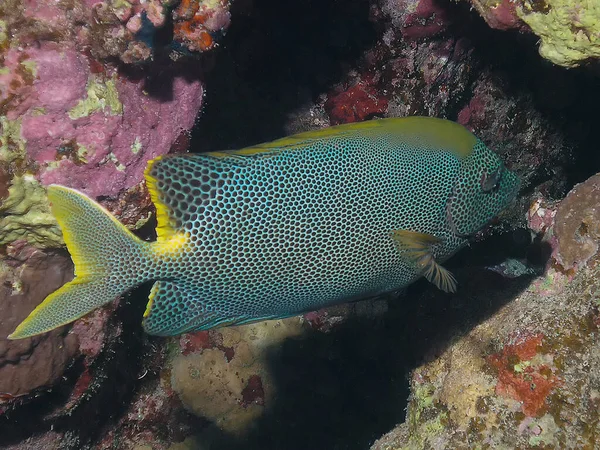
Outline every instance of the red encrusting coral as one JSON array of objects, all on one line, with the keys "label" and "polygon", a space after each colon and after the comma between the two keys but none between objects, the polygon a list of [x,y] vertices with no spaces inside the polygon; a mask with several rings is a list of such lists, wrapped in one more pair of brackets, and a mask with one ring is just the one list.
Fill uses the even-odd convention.
[{"label": "red encrusting coral", "polygon": [[230,23],[229,2],[225,0],[213,2],[209,6],[207,2],[199,0],[183,0],[173,13],[174,23],[174,40],[182,44],[190,51],[206,51],[211,49],[217,44],[212,35],[224,33]]},{"label": "red encrusting coral", "polygon": [[183,355],[188,355],[197,352],[201,352],[206,349],[213,348],[221,350],[224,354],[228,362],[231,361],[235,355],[235,350],[233,347],[225,346],[223,343],[223,336],[219,331],[213,330],[182,334],[178,341]]},{"label": "red encrusting coral", "polygon": [[241,391],[242,399],[241,403],[245,408],[251,404],[264,405],[265,401],[265,396],[264,389],[262,383],[261,377],[258,375],[253,375],[249,377],[246,387]]},{"label": "red encrusting coral", "polygon": [[198,331],[200,332],[189,333],[182,335],[179,339],[179,344],[183,355],[188,355],[195,352],[212,347],[209,331]]},{"label": "red encrusting coral", "polygon": [[522,403],[522,411],[528,416],[538,416],[545,408],[547,398],[554,388],[561,384],[561,380],[554,373],[554,369],[548,364],[532,361],[537,355],[542,354],[542,344],[545,337],[541,334],[530,335],[524,334],[517,337],[513,343],[506,344],[500,352],[490,355],[487,359],[490,365],[496,369],[498,374],[498,381],[495,392],[499,395],[512,398]]},{"label": "red encrusting coral", "polygon": [[404,26],[400,30],[406,38],[420,39],[426,37],[433,36],[441,32],[446,28],[448,23],[447,14],[445,7],[439,5],[437,0],[420,0],[417,5],[415,12],[407,15],[405,19]]},{"label": "red encrusting coral", "polygon": [[332,95],[325,103],[324,107],[330,118],[332,125],[363,121],[376,115],[384,114],[387,111],[388,101],[385,96],[379,93],[376,88],[372,86],[370,81],[361,80],[341,92]]}]

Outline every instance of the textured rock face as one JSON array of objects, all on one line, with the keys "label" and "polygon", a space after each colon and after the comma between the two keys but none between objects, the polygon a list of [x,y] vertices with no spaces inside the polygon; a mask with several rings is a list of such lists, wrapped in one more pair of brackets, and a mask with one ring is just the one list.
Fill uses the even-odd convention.
[{"label": "textured rock face", "polygon": [[374,450],[389,448],[457,448],[484,443],[492,447],[533,448],[543,445],[552,448],[594,448],[598,433],[598,372],[590,369],[600,362],[597,343],[598,333],[598,310],[595,282],[598,270],[586,268],[574,278],[565,290],[549,297],[533,286],[489,319],[458,339],[441,356],[418,367],[411,378],[411,395],[406,422],[373,446]]},{"label": "textured rock face", "polygon": [[530,228],[537,231],[551,253],[545,274],[532,280],[525,290],[512,297],[510,288],[498,289],[492,285],[479,290],[471,290],[469,295],[495,302],[507,295],[511,301],[467,333],[461,335],[438,356],[415,368],[411,378],[411,393],[406,422],[376,443],[372,449],[397,448],[456,448],[482,443],[495,447],[526,448],[595,448],[599,433],[599,373],[595,369],[600,362],[600,352],[597,343],[600,325],[598,284],[600,256],[595,242],[594,213],[600,206],[600,200],[597,196],[598,176],[594,176],[573,189],[557,207],[544,206],[541,200],[533,205],[529,215]]},{"label": "textured rock face", "polygon": [[600,5],[595,1],[575,0],[469,0],[479,12],[490,27],[502,30],[515,29],[522,31],[530,31],[540,38],[539,52],[541,56],[558,65],[571,68],[600,58]]},{"label": "textured rock face", "polygon": [[[149,67],[125,70],[105,61],[117,55],[127,60],[131,45],[142,45],[139,34],[111,29],[128,30],[126,24],[136,19],[162,25],[167,9],[158,2],[98,2],[75,2],[68,8],[62,3],[30,2],[8,2],[0,6],[3,19],[0,25],[0,57],[4,65],[0,75],[0,194],[1,201],[0,245],[23,239],[38,247],[54,247],[62,245],[62,238],[48,209],[43,186],[56,183],[79,189],[94,197],[117,198],[141,182],[146,161],[168,151],[193,124],[202,102],[203,89],[201,83],[179,64],[169,67],[170,60],[149,62]],[[116,54],[98,49],[111,47],[112,38],[130,42],[123,49],[116,43]],[[137,220],[148,215],[147,205],[138,205]],[[149,73],[159,70],[162,75],[149,77]],[[103,33],[98,36],[96,28],[103,26]]]},{"label": "textured rock face", "polygon": [[273,381],[272,367],[281,358],[280,351],[286,341],[305,336],[310,333],[328,333],[353,317],[361,316],[376,317],[386,311],[385,301],[375,302],[365,302],[326,309],[303,316],[183,335],[179,340],[179,352],[171,354],[168,364],[170,371],[170,385],[187,410],[199,417],[205,418],[225,432],[240,436],[245,435],[272,407],[277,394],[277,387]]},{"label": "textured rock face", "polygon": [[[19,433],[37,433],[64,420],[71,421],[72,438],[64,441],[75,448],[101,431],[80,422],[84,416],[101,416],[109,398],[117,399],[134,376],[132,368],[119,367],[121,357],[134,349],[133,335],[121,336],[127,318],[112,316],[117,302],[76,322],[67,335],[64,329],[22,341],[9,341],[5,338],[46,296],[72,277],[73,269],[68,255],[47,250],[64,246],[62,234],[50,212],[44,186],[55,183],[80,190],[97,199],[129,227],[137,230],[154,212],[142,176],[148,160],[171,151],[187,151],[188,135],[202,104],[204,92],[197,65],[190,64],[195,54],[212,49],[229,24],[228,3],[207,2],[119,1],[80,0],[70,1],[4,1],[0,2],[0,276],[3,282],[0,295],[0,426],[1,446],[15,440]],[[172,27],[175,20],[183,31],[172,38],[159,37]],[[9,422],[22,414],[29,418],[12,427]],[[42,410],[35,405],[41,401],[48,403]],[[131,348],[120,347],[126,341]]]},{"label": "textured rock face", "polygon": [[63,328],[44,335],[19,341],[9,341],[3,338],[11,332],[43,298],[69,280],[72,265],[69,258],[63,255],[50,255],[24,246],[1,264],[2,282],[0,289],[0,308],[2,315],[0,322],[0,409],[3,409],[2,401],[8,402],[26,395],[36,389],[50,386],[61,377],[66,366],[72,363],[72,359],[78,353],[78,343],[75,335],[65,335]]},{"label": "textured rock face", "polygon": [[586,265],[590,259],[598,253],[598,243],[600,239],[600,175],[596,175],[575,186],[560,204],[556,213],[554,231],[558,240],[558,246],[555,258],[565,271]]}]

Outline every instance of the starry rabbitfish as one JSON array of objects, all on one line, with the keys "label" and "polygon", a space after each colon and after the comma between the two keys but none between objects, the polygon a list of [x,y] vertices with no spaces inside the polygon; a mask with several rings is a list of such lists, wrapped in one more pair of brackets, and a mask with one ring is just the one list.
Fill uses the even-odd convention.
[{"label": "starry rabbitfish", "polygon": [[456,291],[456,279],[439,264],[451,256],[515,198],[520,185],[518,177],[506,168],[499,157],[463,126],[451,121],[420,116],[366,121],[311,131],[240,150],[161,156],[149,162],[144,176],[157,211],[157,242],[146,242],[134,236],[107,211],[79,191],[56,185],[48,187],[49,200],[75,265],[76,278],[48,296],[9,337],[17,339],[42,333],[77,319],[144,282],[154,280],[142,325],[149,334],[166,336],[215,327],[287,317],[342,302],[365,298],[400,289],[423,276],[446,292]]}]

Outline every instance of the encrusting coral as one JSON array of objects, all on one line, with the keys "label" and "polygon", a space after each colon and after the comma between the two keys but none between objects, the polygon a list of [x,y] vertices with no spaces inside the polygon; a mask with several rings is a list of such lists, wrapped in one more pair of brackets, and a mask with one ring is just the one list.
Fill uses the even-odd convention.
[{"label": "encrusting coral", "polygon": [[539,52],[541,56],[560,66],[572,68],[589,61],[597,60],[600,56],[600,4],[593,0],[469,0],[482,16],[491,28],[503,30],[514,29],[524,32],[532,32],[540,38]]}]

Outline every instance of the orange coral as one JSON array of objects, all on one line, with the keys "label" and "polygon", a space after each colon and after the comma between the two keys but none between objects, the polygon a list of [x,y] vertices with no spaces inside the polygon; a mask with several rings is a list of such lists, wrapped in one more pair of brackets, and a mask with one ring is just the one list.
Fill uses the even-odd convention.
[{"label": "orange coral", "polygon": [[528,416],[536,416],[546,407],[546,399],[553,389],[561,383],[559,379],[549,365],[532,361],[540,352],[544,336],[540,334],[519,337],[515,343],[505,345],[501,352],[489,356],[488,361],[498,372],[498,382],[496,386],[496,393],[502,396],[512,398],[522,403],[522,411]]},{"label": "orange coral", "polygon": [[229,25],[230,17],[228,9],[228,4],[226,1],[216,2],[216,4],[209,5],[197,0],[183,0],[173,13],[174,23],[174,39],[187,47],[190,51],[204,51],[209,50],[216,45],[213,34],[222,32]]}]

